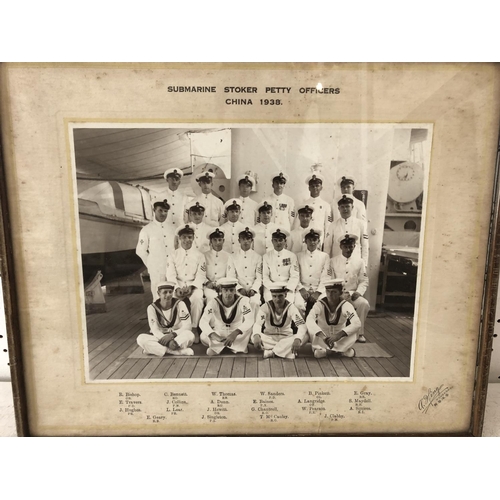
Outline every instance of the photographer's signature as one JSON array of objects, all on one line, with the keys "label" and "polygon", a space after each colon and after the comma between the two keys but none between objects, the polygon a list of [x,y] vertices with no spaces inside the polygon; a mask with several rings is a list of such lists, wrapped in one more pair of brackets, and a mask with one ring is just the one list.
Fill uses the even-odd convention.
[{"label": "photographer's signature", "polygon": [[418,409],[423,413],[427,413],[430,407],[435,407],[449,396],[449,392],[451,391],[452,387],[444,386],[444,384],[433,390],[429,389],[427,393],[421,398],[418,404]]}]

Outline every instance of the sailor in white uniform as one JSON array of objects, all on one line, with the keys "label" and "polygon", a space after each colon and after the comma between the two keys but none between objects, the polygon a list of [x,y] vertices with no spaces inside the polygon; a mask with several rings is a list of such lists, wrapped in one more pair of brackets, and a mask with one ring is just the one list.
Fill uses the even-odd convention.
[{"label": "sailor in white uniform", "polygon": [[287,300],[294,303],[295,291],[299,282],[299,272],[297,256],[285,248],[286,244],[286,239],[289,235],[288,231],[282,228],[277,228],[272,235],[272,239],[273,249],[266,253],[263,257],[263,266],[262,270],[263,276],[263,297],[266,302],[271,300],[271,289],[274,283],[279,282],[285,283],[288,289],[287,296]]},{"label": "sailor in white uniform", "polygon": [[[320,196],[320,194],[323,188],[324,177],[319,173],[314,173],[306,178],[306,182],[311,196],[301,204],[306,205],[314,209],[312,215],[311,222],[314,227],[321,229],[324,234],[330,224],[333,220],[332,206]],[[295,221],[295,228],[299,222]]]},{"label": "sailor in white uniform", "polygon": [[[289,359],[294,359],[298,354],[300,347],[308,341],[307,329],[304,320],[295,306],[286,299],[289,290],[287,284],[276,282],[271,289],[271,300],[266,302],[260,307],[258,316],[253,327],[253,331],[251,339],[255,347],[264,351],[262,357],[267,358],[276,356]],[[296,327],[296,334],[292,328],[292,324]]]},{"label": "sailor in white uniform", "polygon": [[228,271],[228,275],[237,278],[237,290],[240,295],[248,297],[253,313],[252,317],[255,319],[256,315],[261,304],[261,298],[260,289],[262,285],[262,257],[251,248],[254,240],[255,232],[247,226],[239,235],[240,250],[233,255],[232,267]]},{"label": "sailor in white uniform", "polygon": [[238,184],[240,195],[238,199],[241,208],[239,221],[246,226],[253,227],[257,221],[257,211],[258,203],[249,197],[255,184],[255,179],[250,175],[246,174],[238,177]]},{"label": "sailor in white uniform", "polygon": [[345,299],[352,303],[361,322],[361,327],[359,331],[357,341],[361,343],[367,342],[364,336],[364,326],[370,307],[369,303],[363,296],[367,289],[369,284],[369,280],[366,272],[366,268],[363,260],[353,254],[358,238],[355,234],[350,234],[339,238],[338,243],[341,249],[341,254],[331,259],[330,268],[332,277],[343,280]]},{"label": "sailor in white uniform", "polygon": [[154,300],[159,298],[157,289],[160,282],[165,280],[165,273],[167,258],[170,253],[174,251],[174,230],[167,221],[168,213],[170,207],[167,200],[154,202],[154,219],[144,227],[140,231],[136,250],[136,254],[140,257],[147,268],[150,277],[151,285],[151,292]]},{"label": "sailor in white uniform", "polygon": [[225,203],[224,206],[225,213],[227,217],[227,221],[221,227],[225,234],[225,240],[223,249],[230,254],[233,255],[238,252],[240,247],[238,239],[239,239],[239,233],[244,230],[246,226],[239,221],[241,208],[240,205],[239,200],[232,198]]},{"label": "sailor in white uniform", "polygon": [[189,356],[195,354],[190,347],[194,340],[194,335],[191,329],[191,318],[185,303],[181,300],[175,299],[173,296],[176,284],[172,282],[162,282],[158,284],[157,291],[159,295],[159,299],[155,300],[147,309],[148,322],[151,334],[142,334],[138,336],[137,341],[138,345],[142,348],[144,353],[160,356],[167,354],[174,355],[184,355]]},{"label": "sailor in white uniform", "polygon": [[[193,247],[201,253],[205,253],[210,249],[209,245],[209,241],[207,237],[208,233],[213,229],[213,227],[205,223],[205,207],[198,201],[191,201],[188,205],[188,215],[190,224],[194,230],[194,238]],[[177,240],[176,249],[179,245]]]},{"label": "sailor in white uniform", "polygon": [[164,177],[168,185],[168,188],[160,193],[159,199],[155,199],[154,201],[160,201],[166,198],[170,206],[167,222],[172,227],[174,231],[181,225],[188,221],[187,220],[186,205],[188,198],[178,190],[183,176],[183,173],[181,169],[174,168],[164,171]]},{"label": "sailor in white uniform", "polygon": [[306,250],[298,253],[297,257],[299,265],[300,277],[298,288],[298,293],[295,294],[295,304],[301,314],[306,317],[310,310],[319,298],[324,295],[325,291],[324,284],[329,279],[330,263],[330,258],[327,254],[317,249],[322,232],[321,228],[312,228],[304,230],[304,238],[307,248]]},{"label": "sailor in white uniform", "polygon": [[204,222],[211,227],[217,227],[222,223],[223,207],[223,201],[217,197],[212,193],[214,173],[210,170],[197,174],[196,180],[198,183],[202,192],[194,198],[194,202],[198,201],[201,205],[205,207]]},{"label": "sailor in white uniform", "polygon": [[201,332],[201,342],[208,347],[206,354],[210,356],[219,355],[226,347],[234,353],[248,353],[247,346],[252,332],[253,320],[248,298],[236,293],[237,279],[227,277],[219,280],[218,285],[221,289],[220,295],[209,301],[200,321]]},{"label": "sailor in white uniform", "polygon": [[325,282],[326,296],[315,303],[306,320],[307,328],[312,345],[313,353],[316,358],[324,358],[330,353],[337,353],[346,357],[355,357],[355,350],[351,347],[355,344],[361,324],[353,305],[343,299],[343,280],[338,278]]},{"label": "sailor in white uniform", "polygon": [[[314,209],[308,205],[300,205],[297,210],[297,214],[298,226],[290,232],[290,236],[287,240],[287,249],[296,254],[302,251],[305,251],[307,247],[304,241],[304,235],[306,230],[312,226],[311,222]],[[320,250],[323,242],[324,230],[323,229],[318,247]]]},{"label": "sailor in white uniform", "polygon": [[366,221],[352,217],[353,195],[343,195],[338,201],[338,205],[341,217],[333,222],[329,227],[325,238],[324,251],[332,257],[342,254],[340,248],[337,242],[339,238],[348,234],[353,234],[357,236],[361,246],[355,248],[354,255],[362,257],[366,267],[368,265],[369,243],[366,225]]},{"label": "sailor in white uniform", "polygon": [[272,217],[273,209],[271,203],[264,201],[258,205],[257,210],[259,222],[253,228],[255,232],[254,243],[254,249],[259,255],[263,256],[269,250],[273,249],[272,240],[272,235],[278,227],[275,223],[272,222]]},{"label": "sailor in white uniform", "polygon": [[[366,209],[364,203],[356,198],[353,194],[355,187],[355,178],[350,175],[345,175],[338,179],[337,183],[339,187],[340,193],[337,197],[338,199],[341,195],[345,194],[353,196],[353,205],[352,216],[363,220],[367,222]],[[342,216],[341,215],[338,209],[339,208],[335,208],[334,215],[334,221]]]},{"label": "sailor in white uniform", "polygon": [[223,250],[224,236],[224,232],[219,228],[211,228],[210,232],[206,235],[210,243],[210,249],[204,254],[206,263],[206,281],[204,285],[204,294],[207,302],[212,299],[218,296],[219,292],[217,282],[228,275],[228,273],[233,272],[233,260],[230,254]]},{"label": "sailor in white uniform", "polygon": [[295,217],[295,208],[294,210],[295,202],[292,198],[284,194],[284,188],[289,179],[288,175],[282,172],[279,173],[279,174],[273,177],[272,181],[273,193],[268,197],[268,201],[273,205],[273,222],[280,227],[282,227],[288,231],[292,228]]},{"label": "sailor in white uniform", "polygon": [[203,295],[203,285],[206,281],[206,271],[205,256],[193,248],[194,234],[194,230],[191,225],[186,225],[177,229],[176,233],[180,242],[180,247],[173,252],[168,258],[166,272],[167,281],[176,283],[176,287],[174,296],[180,299],[189,300],[190,310],[192,322],[192,328],[195,335],[195,343],[199,343],[199,333],[198,326],[204,304]]}]

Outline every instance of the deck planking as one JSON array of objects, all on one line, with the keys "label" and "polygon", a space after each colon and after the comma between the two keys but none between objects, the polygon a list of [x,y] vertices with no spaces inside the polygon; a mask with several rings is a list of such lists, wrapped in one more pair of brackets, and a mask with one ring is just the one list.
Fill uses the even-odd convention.
[{"label": "deck planking", "polygon": [[248,357],[242,354],[235,355],[231,353],[212,358],[204,356],[137,359],[127,357],[137,348],[136,337],[147,330],[146,308],[150,300],[150,294],[107,296],[108,313],[87,315],[87,340],[90,380],[123,379],[133,380],[181,378],[185,379],[224,378],[343,377],[408,377],[410,372],[413,318],[406,313],[386,313],[382,316],[368,317],[365,326],[365,336],[369,342],[375,342],[394,357],[388,358],[347,358],[336,356],[319,359],[314,358],[309,344],[302,348],[299,357],[294,360],[276,358]]}]

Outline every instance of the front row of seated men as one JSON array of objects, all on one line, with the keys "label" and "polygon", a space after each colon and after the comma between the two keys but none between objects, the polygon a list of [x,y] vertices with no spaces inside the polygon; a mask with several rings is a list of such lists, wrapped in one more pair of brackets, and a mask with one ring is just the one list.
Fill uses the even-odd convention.
[{"label": "front row of seated men", "polygon": [[[294,359],[303,345],[310,340],[315,358],[324,358],[329,353],[336,353],[346,357],[355,357],[353,346],[357,339],[361,324],[352,304],[344,299],[343,280],[335,279],[325,282],[325,296],[316,302],[305,321],[294,305],[286,299],[289,289],[285,283],[275,283],[271,289],[271,300],[266,302],[260,307],[257,320],[253,321],[248,298],[237,294],[237,279],[227,277],[219,280],[220,295],[209,301],[200,322],[202,343],[207,347],[207,355],[212,356],[218,355],[226,348],[235,353],[247,353],[249,341],[258,349],[263,351],[263,358],[276,357]],[[166,354],[187,356],[195,354],[190,346],[194,343],[194,335],[190,328],[190,315],[183,301],[174,297],[175,282],[162,282],[158,287],[160,298],[148,307],[148,318],[151,334],[140,334],[137,341],[145,353],[161,356]]]}]

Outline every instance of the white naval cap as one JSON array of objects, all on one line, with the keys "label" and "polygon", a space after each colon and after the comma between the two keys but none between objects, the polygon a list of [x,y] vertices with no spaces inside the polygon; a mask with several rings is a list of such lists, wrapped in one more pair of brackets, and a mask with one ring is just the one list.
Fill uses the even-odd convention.
[{"label": "white naval cap", "polygon": [[252,228],[246,227],[245,228],[245,229],[239,232],[238,237],[239,235],[239,237],[243,235],[243,236],[255,238],[255,232]]},{"label": "white naval cap", "polygon": [[273,293],[286,292],[290,290],[287,283],[283,282],[273,282],[269,289],[270,292]]},{"label": "white naval cap", "polygon": [[337,203],[338,205],[342,204],[349,203],[349,202],[353,204],[354,202],[354,198],[352,195],[348,194],[341,194],[337,199]]},{"label": "white naval cap", "polygon": [[193,234],[194,236],[195,230],[193,224],[186,224],[181,226],[180,226],[176,229],[175,233],[177,236],[181,236],[184,234]]},{"label": "white naval cap", "polygon": [[253,188],[254,185],[255,187],[255,180],[253,176],[246,174],[242,174],[244,175],[240,175],[237,179],[238,184],[242,181],[250,182]]},{"label": "white naval cap", "polygon": [[313,173],[306,178],[305,182],[308,186],[310,182],[315,181],[319,181],[322,183],[323,183],[325,178],[324,177],[322,174],[318,173]]},{"label": "white naval cap", "polygon": [[288,231],[282,227],[279,227],[275,229],[272,234],[272,238],[280,238],[278,237],[286,238],[290,236],[290,235],[289,231]]},{"label": "white naval cap", "polygon": [[343,289],[344,283],[345,282],[341,279],[331,279],[324,282],[325,289],[329,289],[338,288]]},{"label": "white naval cap", "polygon": [[265,200],[264,200],[259,204],[257,206],[257,211],[260,212],[265,211],[272,210],[273,207],[272,204]]},{"label": "white naval cap", "polygon": [[222,237],[223,239],[225,236],[225,235],[224,231],[220,228],[214,228],[213,230],[208,232],[206,237],[208,238],[206,239],[218,238]]},{"label": "white naval cap", "polygon": [[194,200],[189,204],[188,205],[188,210],[193,211],[205,211],[205,206],[201,203],[198,201],[195,202]]},{"label": "white naval cap", "polygon": [[217,285],[223,288],[229,288],[236,287],[238,283],[238,282],[235,278],[227,277],[222,277],[224,278],[220,278],[217,282]]},{"label": "white naval cap", "polygon": [[309,236],[310,237],[315,237],[319,238],[323,235],[323,230],[320,229],[315,227],[312,227],[305,229],[302,234],[303,234],[303,238],[305,239]]},{"label": "white naval cap", "polygon": [[314,207],[303,203],[298,206],[296,210],[297,213],[306,212],[313,213],[314,211]]},{"label": "white naval cap", "polygon": [[239,210],[242,208],[238,199],[233,198],[229,200],[224,204],[224,208],[226,211],[231,209],[234,210]]},{"label": "white naval cap", "polygon": [[164,172],[164,176],[165,180],[166,180],[168,176],[177,176],[181,178],[183,177],[183,173],[181,169],[176,168],[172,168],[170,169],[169,169]]},{"label": "white naval cap", "polygon": [[341,177],[340,177],[337,182],[340,187],[343,184],[350,183],[354,185],[356,184],[356,180],[354,176],[350,175],[345,175]]},{"label": "white naval cap", "polygon": [[206,170],[208,171],[200,172],[195,178],[195,179],[198,183],[199,182],[202,180],[206,180],[204,181],[208,182],[215,177],[215,174],[210,170]]},{"label": "white naval cap", "polygon": [[272,177],[272,181],[278,180],[278,181],[286,183],[289,181],[289,177],[286,173],[282,172],[279,172],[279,174],[277,174]]},{"label": "white naval cap", "polygon": [[157,289],[158,291],[162,289],[173,289],[177,286],[176,283],[167,281],[163,281],[158,284]]},{"label": "white naval cap", "polygon": [[337,241],[340,245],[345,244],[356,243],[358,239],[359,239],[357,235],[353,234],[347,234],[340,236],[337,240]]}]

